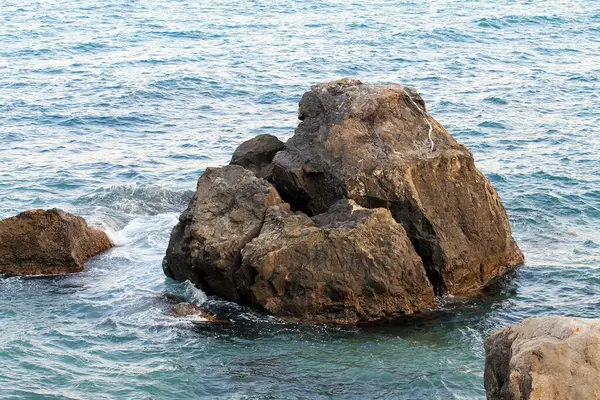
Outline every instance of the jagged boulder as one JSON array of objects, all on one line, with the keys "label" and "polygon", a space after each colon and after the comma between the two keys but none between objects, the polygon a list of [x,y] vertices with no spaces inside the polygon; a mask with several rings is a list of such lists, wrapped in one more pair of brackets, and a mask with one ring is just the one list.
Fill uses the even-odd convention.
[{"label": "jagged boulder", "polygon": [[258,177],[270,180],[272,176],[272,161],[276,153],[284,149],[286,145],[276,137],[268,134],[262,134],[242,143],[235,151],[232,157],[230,164],[239,165],[253,172]]},{"label": "jagged boulder", "polygon": [[483,174],[476,169],[471,153],[428,114],[424,102],[414,90],[397,85],[368,85],[350,79],[315,86],[302,97],[299,113],[300,123],[294,135],[285,145],[271,135],[262,135],[243,143],[236,151],[229,166],[207,170],[199,180],[196,194],[173,231],[164,263],[165,274],[179,280],[188,279],[208,293],[266,310],[277,315],[312,321],[359,322],[389,318],[418,312],[432,306],[435,294],[472,294],[518,266],[524,258],[513,239],[507,215],[497,194]]},{"label": "jagged boulder", "polygon": [[484,380],[488,400],[557,400],[596,399],[600,398],[600,320],[562,317],[545,317],[524,320],[521,324],[510,326],[494,333],[485,341],[486,361]]},{"label": "jagged boulder", "polygon": [[199,180],[196,194],[173,230],[163,265],[166,275],[181,281],[189,280],[209,294],[265,310],[275,315],[306,321],[322,322],[355,323],[398,317],[426,310],[434,305],[433,289],[427,278],[423,264],[409,240],[403,227],[395,221],[387,209],[365,209],[350,200],[340,200],[326,213],[311,218],[301,212],[293,213],[271,184],[239,166],[231,165],[221,168],[208,168]]},{"label": "jagged boulder", "polygon": [[0,221],[0,274],[15,275],[49,275],[73,273],[83,271],[85,260],[113,247],[112,243],[106,234],[99,230],[90,228],[84,219],[57,209],[49,210],[31,210]]},{"label": "jagged boulder", "polygon": [[196,192],[188,207],[181,215],[178,223],[173,229],[163,265],[166,276],[182,281],[189,280],[209,294],[216,295],[228,300],[243,302],[236,287],[233,276],[241,264],[241,249],[260,233],[266,211],[271,206],[283,203],[277,192],[267,181],[256,177],[252,172],[237,165],[231,165],[220,168],[207,168],[203,175],[199,178]]},{"label": "jagged boulder", "polygon": [[432,287],[426,277],[425,270],[421,260],[414,250],[402,226],[395,222],[387,209],[365,209],[348,200],[341,200],[334,204],[328,212],[311,218],[300,212],[293,213],[285,206],[269,207],[259,236],[242,249],[242,267],[236,275],[236,281],[240,289],[255,307],[263,309],[275,315],[316,322],[354,323],[385,319],[412,314],[434,306],[434,295]]},{"label": "jagged boulder", "polygon": [[495,190],[481,172],[476,169],[472,155],[464,146],[456,142],[443,127],[429,115],[422,99],[414,90],[397,85],[371,85],[352,80],[343,80],[315,86],[300,101],[299,117],[301,122],[284,150],[278,152],[273,159],[273,183],[283,198],[296,210],[300,210],[311,216],[326,212],[339,199],[348,198],[367,208],[388,208],[397,222],[402,224],[426,267],[428,276],[438,294],[472,294],[523,263],[523,256],[513,239],[507,214]]}]

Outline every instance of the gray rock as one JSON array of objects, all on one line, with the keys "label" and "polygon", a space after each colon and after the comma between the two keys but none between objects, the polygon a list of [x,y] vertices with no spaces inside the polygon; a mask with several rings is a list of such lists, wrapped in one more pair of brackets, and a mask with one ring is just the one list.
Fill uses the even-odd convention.
[{"label": "gray rock", "polygon": [[84,269],[84,263],[87,259],[111,248],[113,244],[104,232],[89,227],[84,219],[57,209],[49,210],[31,210],[0,221],[0,274],[15,275],[46,275],[63,274],[79,272]]},{"label": "gray rock", "polygon": [[315,322],[356,323],[393,318],[426,310],[434,306],[434,293],[431,285],[427,280],[423,264],[410,242],[402,226],[395,222],[387,209],[365,209],[350,200],[339,200],[327,213],[311,218],[302,213],[291,213],[287,207],[277,206],[269,208],[260,235],[242,249],[243,265],[236,275],[237,285],[254,306],[279,316]]},{"label": "gray rock", "polygon": [[388,208],[396,220],[404,226],[413,245],[425,264],[428,276],[438,294],[468,295],[478,291],[522,263],[523,256],[513,239],[507,214],[495,190],[481,172],[476,169],[471,153],[451,137],[447,131],[428,114],[424,102],[414,90],[397,85],[371,85],[351,80],[342,80],[312,87],[301,99],[299,113],[300,123],[285,149],[277,153],[273,161],[273,183],[283,198],[295,210],[300,210],[311,216],[326,212],[338,199],[348,198],[367,208]]},{"label": "gray rock", "polygon": [[579,400],[600,398],[600,320],[562,317],[527,318],[520,324],[507,327],[494,333],[485,341],[486,363],[484,378],[488,400]]},{"label": "gray rock", "polygon": [[272,161],[277,152],[281,151],[285,148],[285,144],[276,137],[268,134],[262,134],[242,143],[235,151],[232,157],[230,164],[239,165],[253,172],[258,177],[270,180],[272,176]]}]

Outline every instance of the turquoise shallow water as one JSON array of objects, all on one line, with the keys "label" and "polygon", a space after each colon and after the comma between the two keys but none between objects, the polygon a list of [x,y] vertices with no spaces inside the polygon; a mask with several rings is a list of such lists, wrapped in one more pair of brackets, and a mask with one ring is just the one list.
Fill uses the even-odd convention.
[{"label": "turquoise shallow water", "polygon": [[[91,261],[83,274],[53,279],[0,279],[0,398],[15,399],[279,399],[314,398],[483,399],[483,338],[494,330],[527,317],[543,315],[600,316],[600,6],[594,0],[505,2],[456,0],[447,2],[379,1],[202,1],[130,0],[32,1],[0,0],[0,218],[31,208],[61,207],[109,230],[118,247]],[[198,175],[208,166],[226,163],[237,144],[261,132],[289,138],[296,124],[297,102],[311,84],[348,76],[370,82],[400,83],[418,88],[434,116],[473,151],[477,164],[496,186],[510,214],[515,236],[528,258],[525,267],[493,293],[467,302],[443,302],[438,313],[403,323],[361,328],[305,327],[287,324],[231,306],[232,326],[211,326],[169,316],[164,294],[176,294],[199,304],[207,299],[202,292],[163,277],[161,262],[172,226],[191,195]],[[224,303],[209,298],[210,307],[221,309]]]}]

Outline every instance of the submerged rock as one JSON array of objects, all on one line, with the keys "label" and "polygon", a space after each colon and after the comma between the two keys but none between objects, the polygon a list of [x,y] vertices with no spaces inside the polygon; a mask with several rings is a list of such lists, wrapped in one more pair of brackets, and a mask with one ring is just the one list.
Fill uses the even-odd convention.
[{"label": "submerged rock", "polygon": [[235,151],[232,157],[230,164],[239,165],[253,172],[258,177],[270,180],[272,176],[272,161],[276,153],[284,149],[286,145],[273,135],[263,134],[255,137],[241,144]]},{"label": "submerged rock", "polygon": [[49,210],[31,210],[0,221],[0,273],[11,275],[26,275],[65,274],[83,271],[85,260],[113,247],[111,241],[104,232],[89,227],[84,219],[57,209]]},{"label": "submerged rock", "polygon": [[476,169],[472,155],[465,147],[454,140],[445,129],[428,114],[424,102],[414,90],[397,85],[371,85],[352,80],[343,80],[315,86],[300,101],[299,117],[302,121],[284,149],[276,154],[273,161],[273,182],[283,198],[295,209],[313,215],[325,212],[339,199],[348,198],[367,208],[388,208],[396,221],[402,224],[426,267],[428,275],[438,294],[470,294],[481,289],[523,262],[523,256],[513,239],[507,214],[495,190],[481,172]]},{"label": "submerged rock", "polygon": [[216,295],[227,300],[243,302],[234,281],[234,274],[241,265],[241,249],[260,233],[267,207],[283,203],[277,192],[267,181],[257,177],[251,172],[238,165],[231,165],[220,168],[207,168],[198,181],[197,190],[188,207],[180,217],[179,222],[173,229],[163,266],[166,275],[180,281],[189,280],[210,295]]},{"label": "submerged rock", "polygon": [[434,292],[426,277],[424,266],[412,246],[402,226],[395,222],[387,209],[365,209],[350,200],[341,200],[333,205],[328,212],[311,218],[302,213],[292,213],[286,207],[276,206],[269,208],[259,236],[242,249],[243,265],[236,277],[236,282],[252,305],[278,316],[317,322],[355,323],[392,318],[421,311],[434,306]]},{"label": "submerged rock", "polygon": [[498,331],[485,340],[486,362],[484,379],[488,400],[539,400],[594,399],[600,398],[600,320],[592,319],[557,317],[525,319],[521,324],[511,326]]},{"label": "submerged rock", "polygon": [[202,318],[208,320],[206,321],[212,323],[225,324],[230,323],[230,321],[223,319],[218,318],[203,309],[199,306],[191,303],[182,302],[172,306],[172,312],[175,316],[180,317],[187,317],[192,316]]},{"label": "submerged rock", "polygon": [[166,312],[176,317],[198,317],[204,319],[208,322],[212,323],[225,324],[229,323],[232,321],[218,317],[201,306],[188,302],[183,298],[172,294],[166,293],[160,297],[161,302],[158,304],[161,306],[167,306]]}]

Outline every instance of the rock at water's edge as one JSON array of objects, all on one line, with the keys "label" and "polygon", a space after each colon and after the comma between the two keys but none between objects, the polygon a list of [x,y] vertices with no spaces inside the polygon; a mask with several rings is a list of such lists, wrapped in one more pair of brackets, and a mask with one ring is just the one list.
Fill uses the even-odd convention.
[{"label": "rock at water's edge", "polygon": [[421,311],[431,306],[435,294],[469,295],[477,292],[523,263],[523,256],[513,239],[507,215],[498,195],[482,173],[476,169],[471,153],[428,114],[424,102],[414,90],[397,85],[367,85],[358,81],[342,80],[313,87],[301,100],[299,115],[301,121],[294,135],[285,145],[271,135],[262,135],[243,143],[236,151],[228,167],[208,169],[199,180],[195,196],[173,231],[163,266],[167,275],[181,281],[189,280],[209,294],[266,310],[274,314],[309,321],[351,323],[391,318]]},{"label": "rock at water's edge", "polygon": [[262,134],[242,143],[235,151],[232,157],[230,164],[239,165],[253,172],[258,177],[270,180],[272,176],[272,161],[277,152],[281,151],[285,148],[285,144],[276,137],[268,134]]},{"label": "rock at water's edge", "polygon": [[[523,263],[523,255],[514,241],[506,212],[495,190],[481,172],[476,169],[471,153],[451,137],[447,131],[428,114],[424,102],[414,90],[397,85],[370,85],[349,79],[315,86],[300,101],[299,117],[302,121],[284,149],[274,156],[272,181],[284,200],[295,209],[314,215],[325,212],[339,199],[348,198],[367,208],[388,208],[396,220],[404,226],[413,245],[425,264],[429,278],[438,294],[472,294]],[[429,137],[429,124],[432,128],[431,137],[435,145],[432,152]]]},{"label": "rock at water's edge", "polygon": [[230,165],[219,168],[207,168],[203,175],[199,178],[196,192],[188,207],[181,215],[178,223],[172,232],[163,266],[166,275],[180,281],[189,280],[210,295],[216,295],[227,300],[243,302],[234,281],[234,274],[241,265],[241,249],[260,233],[267,207],[283,203],[277,192],[267,181],[257,177],[251,172],[238,165]]},{"label": "rock at water's edge", "polygon": [[184,302],[173,305],[171,310],[174,316],[181,317],[198,317],[206,320],[206,322],[222,324],[227,324],[231,322],[229,320],[221,319],[204,310],[203,308],[197,305],[190,303]]},{"label": "rock at water's edge", "polygon": [[236,282],[245,296],[251,299],[251,304],[278,316],[314,322],[354,323],[374,321],[408,315],[434,307],[434,291],[427,279],[422,261],[415,252],[404,230],[385,209],[365,209],[348,200],[340,200],[328,212],[317,216],[312,219],[301,213],[292,213],[287,208],[276,206],[269,208],[260,235],[242,249],[243,265],[236,276]]},{"label": "rock at water's edge", "polygon": [[15,275],[43,275],[73,273],[83,271],[85,260],[113,247],[111,241],[104,232],[89,227],[84,219],[57,209],[49,210],[31,210],[0,221],[0,274]]},{"label": "rock at water's edge", "polygon": [[486,359],[485,374],[485,386],[488,400],[543,400],[596,399],[600,398],[600,320],[563,317],[544,317],[540,318],[525,319],[522,323],[499,330],[485,340]]}]

